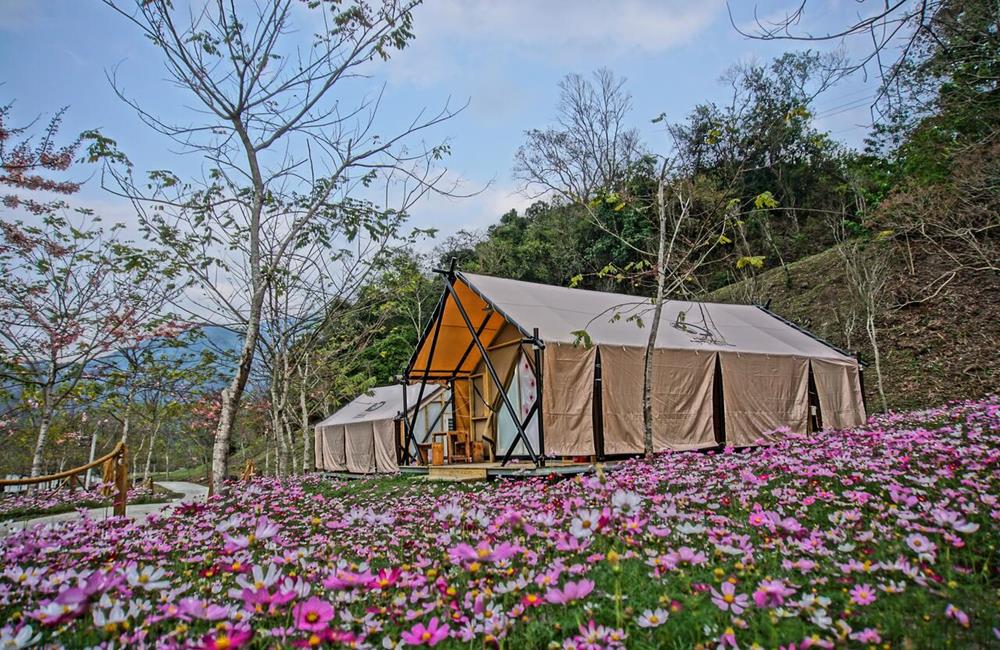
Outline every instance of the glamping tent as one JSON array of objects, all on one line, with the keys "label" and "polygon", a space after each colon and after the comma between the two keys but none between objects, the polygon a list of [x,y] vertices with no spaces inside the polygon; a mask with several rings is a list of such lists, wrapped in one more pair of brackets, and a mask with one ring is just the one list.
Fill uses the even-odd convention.
[{"label": "glamping tent", "polygon": [[315,464],[317,469],[329,471],[347,471],[353,473],[385,473],[398,471],[397,456],[400,414],[408,411],[415,435],[423,437],[431,432],[444,430],[448,425],[447,407],[449,399],[449,392],[441,385],[428,388],[420,400],[420,408],[416,408],[419,385],[406,386],[396,385],[372,388],[315,426]]},{"label": "glamping tent", "polygon": [[[495,442],[497,457],[527,456],[540,465],[546,457],[602,456],[643,452],[642,388],[645,350],[653,308],[649,300],[628,295],[573,289],[458,272],[445,270],[446,289],[403,377],[406,382],[446,382],[452,387],[455,429],[471,432],[472,439]],[[670,301],[664,305],[655,344],[653,402],[655,451],[705,448],[720,445],[744,446],[827,427],[841,428],[859,424],[866,419],[859,360],[759,306]],[[406,420],[400,457],[407,463],[416,458],[412,422]]]}]

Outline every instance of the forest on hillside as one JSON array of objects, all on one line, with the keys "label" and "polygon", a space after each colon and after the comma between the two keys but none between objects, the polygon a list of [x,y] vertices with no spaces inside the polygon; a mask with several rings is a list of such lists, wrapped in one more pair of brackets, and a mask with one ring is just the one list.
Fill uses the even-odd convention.
[{"label": "forest on hillside", "polygon": [[[136,102],[149,126],[211,162],[205,178],[189,179],[161,170],[141,175],[123,153],[128,147],[96,132],[64,137],[58,113],[46,126],[16,123],[10,104],[0,110],[0,175],[5,213],[0,223],[0,369],[4,396],[2,473],[43,473],[80,464],[120,440],[129,441],[135,475],[147,478],[169,468],[232,474],[250,458],[271,475],[303,472],[312,466],[311,424],[365,389],[397,381],[441,293],[435,269],[455,259],[462,270],[544,283],[648,296],[651,300],[698,299],[763,304],[860,355],[868,365],[869,407],[877,410],[984,394],[997,388],[1000,254],[1000,16],[994,3],[944,0],[900,4],[883,18],[910,34],[903,45],[874,42],[881,82],[864,147],[851,148],[818,127],[817,101],[865,63],[808,49],[808,39],[789,40],[790,51],[770,61],[734,64],[720,82],[732,93],[725,102],[702,102],[682,118],[636,115],[625,70],[566,75],[549,124],[528,125],[510,171],[533,205],[504,213],[484,231],[462,231],[429,245],[426,232],[407,228],[407,211],[429,192],[456,194],[436,171],[449,146],[419,142],[422,131],[455,115],[447,105],[383,140],[339,117],[319,101],[337,85],[325,66],[337,60],[345,71],[390,57],[416,37],[405,4],[361,3],[368,11],[347,12],[304,69],[281,67],[262,77],[253,65],[262,50],[279,50],[288,16],[278,9],[233,26],[224,15],[194,29],[160,2],[122,11],[158,45],[169,68],[206,108],[190,123],[170,124]],[[146,240],[135,243],[75,201],[77,169],[98,165],[110,191],[135,206]],[[373,202],[358,189],[393,187],[393,201]],[[661,138],[644,142],[636,124],[652,119]],[[298,160],[285,138],[314,143]],[[860,22],[843,29],[862,38],[874,25]],[[185,300],[196,293],[207,307],[194,311]],[[220,74],[220,62],[235,61],[235,73]],[[784,39],[780,31],[756,33],[755,38]],[[361,104],[356,110],[374,115],[377,105]],[[303,107],[296,92],[317,98]]]}]

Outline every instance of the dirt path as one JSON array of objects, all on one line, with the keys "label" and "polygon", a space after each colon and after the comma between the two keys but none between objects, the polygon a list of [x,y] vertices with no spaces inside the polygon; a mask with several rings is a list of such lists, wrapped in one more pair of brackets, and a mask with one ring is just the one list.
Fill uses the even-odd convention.
[{"label": "dirt path", "polygon": [[[204,500],[208,491],[206,486],[185,482],[163,481],[156,484],[170,491],[183,496],[168,502],[132,505],[128,505],[126,513],[129,518],[140,520],[144,519],[150,514],[158,512],[177,503]],[[73,511],[57,514],[43,516],[25,520],[0,522],[0,537],[6,536],[16,531],[39,524],[55,524],[80,518],[79,512]],[[113,516],[113,510],[110,505],[105,507],[91,509],[86,512],[92,519],[99,520]]]}]

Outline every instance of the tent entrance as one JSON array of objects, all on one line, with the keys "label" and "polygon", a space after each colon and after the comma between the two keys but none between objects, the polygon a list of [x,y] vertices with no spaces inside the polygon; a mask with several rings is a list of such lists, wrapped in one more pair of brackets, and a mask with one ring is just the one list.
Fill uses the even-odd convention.
[{"label": "tent entrance", "polygon": [[[516,371],[518,352],[529,346],[534,351],[535,366],[540,368],[544,346],[536,331],[533,336],[507,316],[456,272],[454,259],[449,270],[437,270],[445,279],[445,290],[403,377],[404,384],[419,382],[421,389],[427,382],[446,381],[453,385],[456,396],[465,391],[457,387],[464,384],[468,387],[467,400],[456,399],[454,418],[457,427],[467,423],[468,427],[455,434],[466,433],[471,442],[491,442],[503,465],[514,455],[526,454],[535,465],[544,465],[544,440],[540,409],[541,377],[530,379],[538,398],[523,406],[520,384],[512,391],[507,375],[507,366]],[[400,453],[403,464],[413,461],[414,422],[408,418],[403,423],[403,440]],[[507,331],[514,335],[510,340],[499,341]],[[504,436],[503,442],[497,439],[501,428]],[[467,404],[469,410],[463,413],[458,409]],[[502,426],[497,418],[502,415],[506,418]]]}]

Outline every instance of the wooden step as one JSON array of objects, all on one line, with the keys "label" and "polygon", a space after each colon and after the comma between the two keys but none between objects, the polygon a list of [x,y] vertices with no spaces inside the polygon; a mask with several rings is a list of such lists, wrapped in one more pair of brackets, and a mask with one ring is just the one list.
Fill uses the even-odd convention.
[{"label": "wooden step", "polygon": [[437,466],[428,466],[428,479],[434,481],[470,481],[485,480],[487,477],[487,467],[481,466],[445,465]]}]

